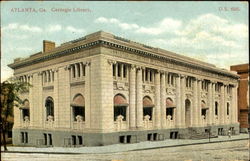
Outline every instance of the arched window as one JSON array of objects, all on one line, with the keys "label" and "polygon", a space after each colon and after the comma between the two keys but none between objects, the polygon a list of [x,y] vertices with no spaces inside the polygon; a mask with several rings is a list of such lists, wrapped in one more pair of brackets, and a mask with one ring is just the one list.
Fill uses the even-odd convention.
[{"label": "arched window", "polygon": [[152,120],[152,116],[154,104],[152,102],[151,98],[147,96],[146,95],[143,99],[143,116],[149,115],[150,117],[149,121],[150,120]]},{"label": "arched window", "polygon": [[174,104],[172,99],[171,98],[167,98],[166,101],[166,115],[167,117],[171,116],[171,120],[173,120],[174,112],[175,105]]},{"label": "arched window", "polygon": [[46,100],[45,104],[46,110],[46,117],[48,120],[48,116],[53,116],[54,118],[54,105],[53,98],[52,97],[48,97]]},{"label": "arched window", "polygon": [[205,116],[206,118],[206,115],[208,108],[207,109],[206,104],[204,100],[202,100],[201,104],[201,108],[202,110],[201,115]]},{"label": "arched window", "polygon": [[85,101],[84,97],[80,94],[77,94],[74,98],[72,104],[71,102],[73,117],[74,121],[85,121]]},{"label": "arched window", "polygon": [[229,115],[230,111],[229,113],[230,109],[230,105],[227,101],[227,115]]},{"label": "arched window", "polygon": [[122,95],[121,94],[117,94],[114,98],[114,121],[116,121],[118,116],[121,115],[123,116],[123,121],[126,121],[126,116],[127,108],[128,104],[126,98]]},{"label": "arched window", "polygon": [[29,116],[30,118],[30,105],[28,100],[26,98],[23,102],[23,106],[21,107],[22,117],[25,122],[27,119],[30,120]]},{"label": "arched window", "polygon": [[218,116],[218,102],[215,102],[215,115]]}]

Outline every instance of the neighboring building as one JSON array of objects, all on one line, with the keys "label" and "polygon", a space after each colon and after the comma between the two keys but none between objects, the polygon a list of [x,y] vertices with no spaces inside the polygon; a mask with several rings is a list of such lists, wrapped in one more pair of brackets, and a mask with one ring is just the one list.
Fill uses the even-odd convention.
[{"label": "neighboring building", "polygon": [[23,107],[14,111],[15,117],[13,133],[14,145],[53,146],[88,146],[105,145],[119,143],[132,143],[149,140],[155,140],[200,137],[209,136],[206,132],[211,131],[212,136],[226,135],[230,128],[234,134],[239,134],[239,127],[237,109],[237,89],[239,76],[229,71],[217,68],[213,65],[157,48],[155,48],[138,43],[101,31],[86,36],[82,38],[65,43],[58,47],[52,42],[44,41],[44,50],[25,59],[17,58],[10,66],[14,71],[14,75],[23,81],[28,81],[33,85],[27,93],[22,93],[22,97],[25,101]]},{"label": "neighboring building", "polygon": [[250,128],[249,123],[250,125],[249,116],[250,112],[249,103],[249,64],[238,64],[240,65],[235,65],[231,66],[231,71],[236,71],[239,76],[240,74],[240,78],[238,90],[238,118],[240,125],[240,131],[244,133],[247,132],[248,134],[248,129]]}]

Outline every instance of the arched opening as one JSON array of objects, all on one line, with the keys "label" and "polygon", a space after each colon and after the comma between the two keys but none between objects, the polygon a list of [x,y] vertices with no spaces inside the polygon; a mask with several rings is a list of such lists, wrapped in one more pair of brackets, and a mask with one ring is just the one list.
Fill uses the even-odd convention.
[{"label": "arched opening", "polygon": [[154,106],[150,97],[146,96],[143,98],[143,116],[147,116],[146,115],[150,116],[149,120],[152,120],[153,108]]},{"label": "arched opening", "polygon": [[215,102],[215,115],[218,116],[218,102]]},{"label": "arched opening", "polygon": [[80,94],[78,94],[73,98],[73,102],[71,103],[73,118],[74,121],[85,121],[85,101],[84,97]]},{"label": "arched opening", "polygon": [[45,102],[46,112],[46,118],[48,121],[48,116],[50,116],[54,117],[54,102],[52,97],[48,97]]},{"label": "arched opening", "polygon": [[21,108],[21,113],[23,121],[27,121],[30,120],[30,104],[28,100],[26,98],[23,102],[23,106]]},{"label": "arched opening", "polygon": [[119,94],[117,94],[116,96],[115,94],[114,101],[114,121],[116,121],[119,115],[120,117],[120,115],[123,116],[123,119],[121,120],[126,121],[126,117],[127,109],[128,104],[126,99],[123,95]]},{"label": "arched opening", "polygon": [[230,105],[227,101],[227,115],[229,115],[230,111],[229,113],[230,109]]},{"label": "arched opening", "polygon": [[167,98],[166,101],[166,118],[172,120],[173,120],[174,114],[174,110],[175,106],[172,99],[171,98]]},{"label": "arched opening", "polygon": [[186,126],[190,126],[191,122],[191,113],[190,109],[191,107],[191,103],[189,99],[186,99],[185,102],[185,122]]},{"label": "arched opening", "polygon": [[201,108],[202,112],[201,110],[201,115],[204,116],[204,120],[205,119],[207,115],[207,111],[208,109],[204,100],[202,100],[201,104]]}]

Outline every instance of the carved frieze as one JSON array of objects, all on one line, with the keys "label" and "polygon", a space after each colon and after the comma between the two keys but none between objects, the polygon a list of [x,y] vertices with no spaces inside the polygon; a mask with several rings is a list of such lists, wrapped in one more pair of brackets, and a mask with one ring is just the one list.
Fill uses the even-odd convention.
[{"label": "carved frieze", "polygon": [[127,90],[125,91],[129,90],[129,84],[127,82],[123,82],[115,81],[113,83],[113,89],[116,90]]},{"label": "carved frieze", "polygon": [[176,89],[174,88],[166,88],[166,94],[169,95],[175,95],[176,93]]},{"label": "carved frieze", "polygon": [[201,92],[201,98],[206,99],[208,97],[208,93],[206,92]]},{"label": "carved frieze", "polygon": [[144,86],[143,84],[143,92],[146,93],[154,93],[155,91],[155,87],[153,85],[149,85],[145,84]]}]

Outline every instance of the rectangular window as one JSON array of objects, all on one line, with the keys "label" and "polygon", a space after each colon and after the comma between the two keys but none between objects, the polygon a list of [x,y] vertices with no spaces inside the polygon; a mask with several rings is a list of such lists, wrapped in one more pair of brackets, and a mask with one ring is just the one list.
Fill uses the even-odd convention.
[{"label": "rectangular window", "polygon": [[202,109],[202,116],[203,114],[206,118],[206,109]]},{"label": "rectangular window", "polygon": [[153,140],[157,140],[157,138],[158,134],[156,133],[154,133],[153,136]]},{"label": "rectangular window", "polygon": [[29,109],[22,109],[23,117],[24,122],[25,120],[26,115],[28,118],[29,116]]},{"label": "rectangular window", "polygon": [[85,107],[73,106],[73,113],[74,121],[77,121],[77,118],[76,118],[78,115],[83,117],[83,120],[81,121],[85,121]]},{"label": "rectangular window", "polygon": [[76,145],[76,136],[74,135],[72,135],[72,145]]},{"label": "rectangular window", "polygon": [[131,135],[127,135],[127,143],[131,143]]},{"label": "rectangular window", "polygon": [[121,143],[125,143],[125,136],[119,136],[119,142]]},{"label": "rectangular window", "polygon": [[125,64],[123,67],[123,77],[126,78],[127,76],[127,69]]},{"label": "rectangular window", "polygon": [[152,114],[153,108],[151,107],[144,107],[143,110],[143,116],[149,115],[150,117],[149,121],[150,120],[152,120]]},{"label": "rectangular window", "polygon": [[48,134],[49,140],[49,145],[52,145],[52,135],[50,134]]},{"label": "rectangular window", "polygon": [[82,137],[83,136],[78,136],[79,144],[80,145],[82,145],[83,144]]},{"label": "rectangular window", "polygon": [[24,132],[21,132],[21,143],[24,143]]},{"label": "rectangular window", "polygon": [[29,133],[25,132],[25,143],[28,143],[28,134]]},{"label": "rectangular window", "polygon": [[46,133],[42,134],[44,135],[44,145],[47,145],[47,134]]},{"label": "rectangular window", "polygon": [[148,81],[148,70],[146,68],[145,72],[146,70],[145,75],[145,81]]},{"label": "rectangular window", "polygon": [[152,71],[150,71],[150,82],[152,82],[152,75],[153,75]]},{"label": "rectangular window", "polygon": [[126,108],[128,107],[124,106],[114,106],[114,121],[116,121],[117,117],[120,115],[124,116],[123,117],[123,121],[126,121]]},{"label": "rectangular window", "polygon": [[151,133],[147,135],[147,140],[150,141],[152,137],[152,134]]},{"label": "rectangular window", "polygon": [[166,108],[166,115],[168,119],[168,116],[171,116],[171,120],[173,120],[173,116],[174,110],[173,108]]},{"label": "rectangular window", "polygon": [[113,64],[113,76],[116,76],[116,66],[117,65]]},{"label": "rectangular window", "polygon": [[118,63],[118,77],[121,77],[121,64]]}]

